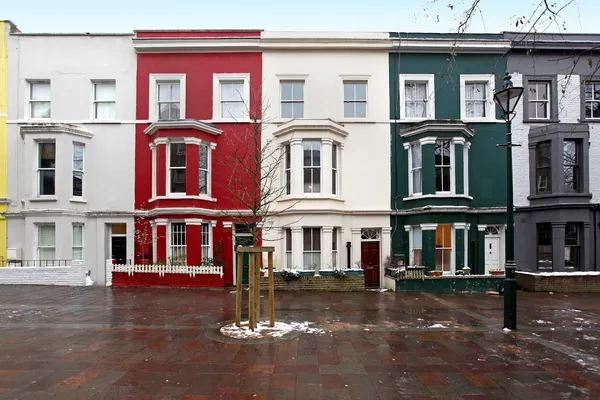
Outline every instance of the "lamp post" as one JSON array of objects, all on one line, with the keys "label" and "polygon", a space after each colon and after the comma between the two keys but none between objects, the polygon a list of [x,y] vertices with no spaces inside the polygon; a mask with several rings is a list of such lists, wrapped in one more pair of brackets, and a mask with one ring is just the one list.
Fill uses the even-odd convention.
[{"label": "lamp post", "polygon": [[524,90],[523,87],[513,87],[511,76],[507,71],[504,78],[504,89],[494,94],[494,101],[499,106],[503,113],[503,118],[506,122],[506,143],[499,146],[506,147],[507,203],[507,226],[505,271],[504,290],[504,328],[516,330],[517,303],[516,280],[516,264],[514,258],[514,217],[512,147],[517,146],[512,143],[511,121],[514,116],[514,110],[520,99]]}]

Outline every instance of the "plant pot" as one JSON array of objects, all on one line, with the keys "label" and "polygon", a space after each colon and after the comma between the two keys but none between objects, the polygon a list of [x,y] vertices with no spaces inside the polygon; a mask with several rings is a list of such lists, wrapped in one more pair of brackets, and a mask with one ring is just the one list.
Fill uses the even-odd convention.
[{"label": "plant pot", "polygon": [[501,270],[495,270],[493,271],[489,271],[489,273],[493,276],[503,276],[505,275],[505,271]]},{"label": "plant pot", "polygon": [[433,277],[439,277],[443,275],[443,271],[437,271],[433,270],[435,271],[430,271],[428,272],[428,276]]}]

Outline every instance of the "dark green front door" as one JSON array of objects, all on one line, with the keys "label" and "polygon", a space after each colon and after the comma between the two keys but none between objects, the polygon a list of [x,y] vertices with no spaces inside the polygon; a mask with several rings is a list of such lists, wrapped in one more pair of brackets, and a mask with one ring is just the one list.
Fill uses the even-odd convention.
[{"label": "dark green front door", "polygon": [[[249,258],[249,254],[244,252],[243,259],[243,263],[242,284],[248,284],[248,278]],[[239,246],[251,246],[253,243],[251,236],[235,236],[235,249]],[[237,250],[236,251],[236,272],[237,270]]]}]

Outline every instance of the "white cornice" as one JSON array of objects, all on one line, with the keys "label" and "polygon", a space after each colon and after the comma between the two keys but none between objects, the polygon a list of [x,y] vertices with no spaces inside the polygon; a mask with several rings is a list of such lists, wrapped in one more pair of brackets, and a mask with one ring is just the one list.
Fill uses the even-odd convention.
[{"label": "white cornice", "polygon": [[475,132],[462,122],[446,123],[437,122],[433,120],[419,123],[415,126],[407,128],[401,131],[400,136],[404,138],[407,138],[425,133],[442,132],[461,132],[466,138],[470,138],[474,136]]},{"label": "white cornice", "polygon": [[172,215],[199,215],[212,217],[217,216],[234,216],[238,217],[243,216],[251,216],[252,212],[249,210],[222,210],[191,207],[171,207],[169,208],[160,208],[144,211],[144,215],[150,217]]},{"label": "white cornice", "polygon": [[454,39],[450,38],[446,39],[428,38],[401,38],[403,39],[394,38],[394,47],[401,51],[417,53],[455,52],[460,53],[467,53],[471,52],[484,53],[503,53],[511,49],[511,42],[507,40],[497,39]]},{"label": "white cornice", "polygon": [[144,134],[151,136],[159,130],[164,129],[193,129],[205,132],[216,136],[220,135],[223,131],[216,127],[198,120],[190,119],[183,120],[162,120],[154,122],[144,130]]},{"label": "white cornice", "polygon": [[20,127],[20,132],[22,139],[27,134],[69,134],[79,136],[86,138],[91,138],[95,135],[84,127],[72,124],[58,123],[46,122],[48,123],[29,123]]},{"label": "white cornice", "polygon": [[202,37],[191,38],[187,37],[167,38],[133,38],[132,41],[134,49],[137,53],[198,53],[233,52],[256,52],[260,51],[260,38],[257,36],[249,37]]},{"label": "white cornice", "polygon": [[7,212],[2,214],[8,218],[40,217],[47,216],[71,216],[92,218],[103,217],[125,217],[132,218],[140,213],[133,211],[81,211],[69,209],[31,209],[29,210],[23,210],[19,212]]},{"label": "white cornice", "polygon": [[347,137],[349,133],[345,130],[343,125],[330,119],[293,119],[278,126],[272,134],[275,137],[282,137],[286,135],[301,131],[307,132],[308,131],[319,131],[330,132],[339,136],[342,138]]}]

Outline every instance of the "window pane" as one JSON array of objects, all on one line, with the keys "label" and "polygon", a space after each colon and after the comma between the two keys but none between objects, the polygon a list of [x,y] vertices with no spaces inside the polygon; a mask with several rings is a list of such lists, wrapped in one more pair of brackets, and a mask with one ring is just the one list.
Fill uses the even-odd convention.
[{"label": "window pane", "polygon": [[55,168],[55,143],[39,143],[39,168]]},{"label": "window pane", "polygon": [[79,247],[73,247],[72,250],[72,260],[83,260],[83,248]]},{"label": "window pane", "polygon": [[199,190],[200,194],[209,194],[207,193],[208,179],[208,175],[207,171],[200,171],[199,176]]},{"label": "window pane", "polygon": [[536,104],[537,110],[537,118],[548,118],[547,111],[547,103],[545,102],[540,102]]},{"label": "window pane", "polygon": [[417,226],[412,228],[412,233],[413,249],[418,249],[422,248],[422,231],[420,227]]},{"label": "window pane", "polygon": [[158,102],[169,101],[180,101],[180,83],[158,83]]},{"label": "window pane", "polygon": [[412,167],[415,168],[421,167],[421,147],[418,145],[411,145],[411,149]]},{"label": "window pane", "polygon": [[201,145],[200,148],[200,160],[199,162],[200,168],[204,169],[208,169],[208,146]]},{"label": "window pane", "polygon": [[577,224],[573,223],[567,223],[565,227],[565,245],[571,245],[575,246],[579,244],[578,235],[578,228]]},{"label": "window pane", "polygon": [[285,237],[286,251],[292,251],[292,233],[290,228],[286,228],[288,229],[285,229]]},{"label": "window pane", "polygon": [[335,195],[337,194],[337,170],[332,170],[332,194]]},{"label": "window pane", "polygon": [[320,229],[316,228],[313,228],[312,231],[312,249],[315,250],[321,250],[321,246]]},{"label": "window pane", "polygon": [[436,230],[436,247],[440,247],[449,248],[451,245],[451,225],[437,225]]},{"label": "window pane", "polygon": [[293,103],[293,118],[302,118],[304,117],[303,112],[304,103]]},{"label": "window pane", "polygon": [[55,260],[55,248],[53,247],[51,248],[39,248],[39,260]]},{"label": "window pane", "polygon": [[416,100],[416,92],[415,85],[417,84],[411,83],[407,83],[405,86],[405,97],[406,101],[412,101]]},{"label": "window pane", "polygon": [[452,249],[442,249],[438,248],[436,251],[436,270],[441,270],[445,272],[451,272],[451,259]]},{"label": "window pane", "polygon": [[549,95],[548,84],[542,83],[538,83],[536,86],[536,91],[537,99],[542,100],[547,100],[549,99]]},{"label": "window pane", "polygon": [[186,193],[186,169],[172,169],[170,172],[171,183],[171,187],[170,192],[175,193]]},{"label": "window pane", "polygon": [[170,167],[185,167],[186,163],[186,143],[170,143]]},{"label": "window pane", "polygon": [[354,90],[354,85],[350,83],[344,83],[344,101],[350,101],[355,99]]},{"label": "window pane", "polygon": [[316,193],[320,193],[321,177],[321,169],[319,168],[313,168],[313,185],[312,192]]},{"label": "window pane", "polygon": [[355,106],[354,108],[355,103],[351,102],[345,102],[344,105],[344,117],[347,118],[354,118],[355,116]]},{"label": "window pane", "polygon": [[359,103],[355,103],[355,117],[358,118],[366,118],[366,104],[365,102],[361,102]]},{"label": "window pane", "polygon": [[450,191],[450,172],[451,172],[450,168],[444,167],[442,170],[442,191]]},{"label": "window pane", "polygon": [[550,142],[545,142],[536,144],[536,167],[548,167],[551,165],[550,154],[550,149],[551,147]]},{"label": "window pane", "polygon": [[38,246],[55,246],[55,225],[40,225],[38,231]]},{"label": "window pane", "polygon": [[[82,192],[83,186],[82,181],[83,183],[83,173],[74,171],[73,174],[73,183],[72,181],[73,189],[73,196],[76,197],[80,197],[84,194]],[[41,171],[44,172],[50,172],[48,171]]]},{"label": "window pane", "polygon": [[31,91],[30,96],[31,94],[30,100],[37,101],[45,101],[49,102],[51,99],[51,90],[50,83],[31,83]]},{"label": "window pane", "polygon": [[40,173],[40,186],[39,190],[41,195],[55,195],[55,170],[41,170]]},{"label": "window pane", "polygon": [[244,83],[242,82],[228,82],[224,83],[221,83],[221,101],[225,102],[230,101],[243,101]]},{"label": "window pane", "polygon": [[303,228],[303,249],[304,251],[308,251],[312,250],[311,245],[312,242],[311,237],[311,228]]},{"label": "window pane", "polygon": [[221,118],[243,118],[246,112],[244,102],[222,102],[221,105]]},{"label": "window pane", "polygon": [[527,111],[527,117],[531,119],[533,119],[537,118],[537,103],[533,102],[531,102],[528,104]]},{"label": "window pane", "polygon": [[303,101],[304,97],[304,82],[296,82],[294,83],[293,84],[293,100],[298,101]]},{"label": "window pane", "polygon": [[50,118],[51,113],[50,115],[51,103],[49,102],[36,102],[31,104],[31,117],[34,118]]},{"label": "window pane", "polygon": [[337,145],[333,144],[332,147],[332,168],[337,168]]},{"label": "window pane", "polygon": [[312,164],[312,146],[311,141],[303,141],[303,165],[306,166],[311,166]]},{"label": "window pane", "polygon": [[365,83],[356,83],[355,86],[355,96],[356,100],[365,101],[367,100],[367,92],[366,94],[367,88],[367,84]]},{"label": "window pane", "polygon": [[321,162],[321,155],[320,153],[321,149],[321,145],[320,141],[311,141],[312,155],[312,165],[316,166],[320,166]]},{"label": "window pane", "polygon": [[413,193],[422,193],[422,169],[418,169],[413,171]]},{"label": "window pane", "polygon": [[101,120],[114,120],[116,117],[116,103],[97,103],[94,105],[95,109],[95,118]]},{"label": "window pane", "polygon": [[94,85],[95,89],[95,101],[115,101],[116,97],[116,88],[115,83],[110,83],[97,83]]},{"label": "window pane", "polygon": [[293,104],[291,103],[283,103],[281,104],[282,110],[282,118],[293,118]]},{"label": "window pane", "polygon": [[159,119],[164,120],[176,120],[180,118],[180,107],[179,103],[164,103],[160,104],[159,111]]},{"label": "window pane", "polygon": [[73,246],[83,246],[83,225],[79,225],[75,224],[77,225],[73,225]]},{"label": "window pane", "polygon": [[281,100],[284,101],[292,101],[293,99],[293,83],[289,83],[285,82],[287,83],[281,83]]},{"label": "window pane", "polygon": [[591,100],[593,97],[593,85],[589,84],[586,84],[584,87],[584,95],[586,100]]},{"label": "window pane", "polygon": [[73,146],[73,170],[77,170],[82,171],[84,168],[83,160],[84,156],[84,144],[74,143]]}]

